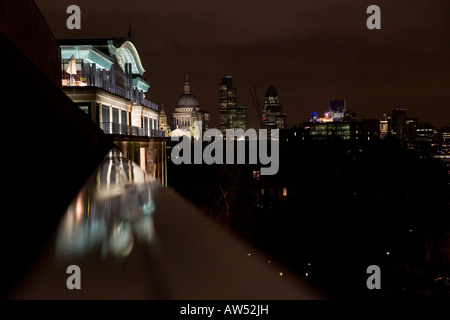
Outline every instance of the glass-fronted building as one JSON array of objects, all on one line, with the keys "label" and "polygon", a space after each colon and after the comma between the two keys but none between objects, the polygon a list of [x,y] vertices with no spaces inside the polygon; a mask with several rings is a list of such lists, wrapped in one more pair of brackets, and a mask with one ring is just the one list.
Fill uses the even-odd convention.
[{"label": "glass-fronted building", "polygon": [[246,107],[237,104],[237,90],[233,87],[232,80],[232,76],[224,76],[219,84],[219,126],[222,134],[226,135],[226,129],[241,129],[246,131],[248,126],[247,119],[248,116]]},{"label": "glass-fronted building", "polygon": [[270,85],[266,92],[264,99],[264,102],[262,116],[262,124],[265,129],[286,129],[286,115],[282,111],[282,106],[279,99],[278,94],[274,86]]},{"label": "glass-fronted building", "polygon": [[360,124],[357,122],[328,122],[326,123],[311,123],[307,126],[308,132],[307,137],[311,140],[315,141],[330,140],[358,140],[361,134],[360,129]]}]

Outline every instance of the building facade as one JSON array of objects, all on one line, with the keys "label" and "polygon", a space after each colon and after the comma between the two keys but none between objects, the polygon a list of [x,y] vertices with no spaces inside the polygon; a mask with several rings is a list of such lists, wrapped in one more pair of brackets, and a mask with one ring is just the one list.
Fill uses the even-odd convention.
[{"label": "building facade", "polygon": [[159,130],[163,132],[165,137],[169,137],[170,135],[170,128],[167,115],[164,109],[164,105],[161,105],[161,108],[159,116]]},{"label": "building facade", "polygon": [[282,111],[282,106],[279,99],[278,94],[274,86],[270,85],[265,94],[263,107],[262,118],[263,128],[268,129],[284,129],[287,127],[286,120],[286,115]]},{"label": "building facade", "polygon": [[247,110],[245,106],[241,106],[237,105],[228,108],[227,113],[228,122],[227,129],[241,129],[244,131],[246,131],[248,127],[247,120],[248,116],[247,114]]},{"label": "building facade", "polygon": [[151,85],[142,78],[145,71],[143,67],[138,53],[133,43],[125,38],[115,39],[90,39],[60,40],[61,58],[62,86],[64,92],[95,122],[101,127],[106,134],[113,134],[155,137],[163,136],[159,129],[159,119],[158,106],[145,98],[146,94]]},{"label": "building facade", "polygon": [[219,88],[218,92],[219,96],[219,127],[223,135],[227,134],[226,133],[226,129],[241,129],[246,132],[248,126],[247,119],[248,116],[246,107],[244,106],[237,105],[237,90],[233,87],[232,82],[232,76],[224,76],[219,84]]},{"label": "building facade", "polygon": [[438,129],[438,138],[440,143],[446,144],[450,144],[450,126],[445,126]]},{"label": "building facade", "polygon": [[326,123],[312,123],[307,126],[307,138],[313,141],[336,140],[359,140],[361,135],[360,124],[359,122],[330,122]]},{"label": "building facade", "polygon": [[333,122],[337,122],[342,121],[347,111],[346,100],[330,100],[329,103],[328,114],[331,119],[333,119]]}]

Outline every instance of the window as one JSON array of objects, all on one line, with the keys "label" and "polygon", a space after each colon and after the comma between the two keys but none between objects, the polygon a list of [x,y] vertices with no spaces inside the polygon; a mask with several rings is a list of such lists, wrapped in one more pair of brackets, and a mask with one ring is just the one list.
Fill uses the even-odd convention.
[{"label": "window", "polygon": [[102,121],[103,123],[108,122],[110,122],[110,107],[105,105],[102,105]]},{"label": "window", "polygon": [[143,118],[144,135],[148,135],[148,118],[146,117]]},{"label": "window", "polygon": [[127,112],[125,110],[121,110],[121,124],[122,124],[126,125],[127,123]]},{"label": "window", "polygon": [[115,108],[112,108],[113,112],[112,111],[113,117],[112,122],[115,123],[117,123],[118,125],[119,121],[119,109]]},{"label": "window", "polygon": [[90,112],[89,111],[90,107],[89,109],[89,106],[79,106],[79,107],[85,114],[89,115]]},{"label": "window", "polygon": [[90,102],[84,102],[82,103],[76,103],[77,106],[86,114],[90,116],[91,113]]}]

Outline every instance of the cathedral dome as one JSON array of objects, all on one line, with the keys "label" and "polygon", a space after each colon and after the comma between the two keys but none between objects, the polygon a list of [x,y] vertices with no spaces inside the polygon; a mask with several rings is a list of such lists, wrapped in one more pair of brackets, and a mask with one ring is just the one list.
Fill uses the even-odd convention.
[{"label": "cathedral dome", "polygon": [[177,109],[178,108],[199,108],[199,104],[200,105],[198,100],[195,96],[190,93],[190,85],[188,79],[188,75],[186,75],[186,77],[184,87],[184,95],[180,96],[176,104]]},{"label": "cathedral dome", "polygon": [[191,94],[187,94],[185,93],[179,98],[176,104],[176,107],[181,108],[198,108],[200,104],[199,103],[199,102],[195,96]]}]

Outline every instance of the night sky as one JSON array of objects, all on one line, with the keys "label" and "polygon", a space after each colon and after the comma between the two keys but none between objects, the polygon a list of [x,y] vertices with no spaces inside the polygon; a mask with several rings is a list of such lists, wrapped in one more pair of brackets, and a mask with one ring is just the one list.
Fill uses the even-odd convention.
[{"label": "night sky", "polygon": [[[276,87],[290,126],[306,121],[312,111],[323,112],[331,99],[347,99],[347,108],[356,111],[359,119],[376,117],[397,107],[407,108],[407,116],[418,117],[420,122],[430,122],[437,127],[450,124],[450,2],[446,0],[345,0],[341,1],[323,0],[230,0],[226,1],[204,0],[131,0],[127,1],[113,0],[104,1],[94,0],[35,0],[56,38],[102,38],[123,37],[128,34],[129,24],[133,24],[133,39],[146,71],[144,77],[151,85],[147,98],[155,103],[168,105],[166,111],[172,112],[178,97],[182,94],[185,74],[189,74],[192,93],[199,99],[202,109],[211,111],[213,127],[218,125],[218,85],[223,75],[231,75],[238,94],[238,103],[248,107],[250,127],[259,128],[249,89],[255,85],[260,104],[270,83]],[[366,28],[367,6],[375,4],[381,8],[381,30],[370,30]],[[81,7],[81,30],[68,30],[66,8],[73,3]]]}]

